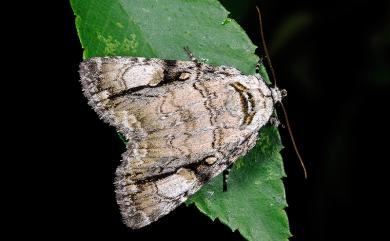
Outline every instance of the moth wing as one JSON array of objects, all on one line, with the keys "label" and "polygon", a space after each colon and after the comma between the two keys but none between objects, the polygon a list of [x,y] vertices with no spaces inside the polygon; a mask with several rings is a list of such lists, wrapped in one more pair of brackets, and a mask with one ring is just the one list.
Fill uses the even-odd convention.
[{"label": "moth wing", "polygon": [[89,105],[99,114],[99,117],[110,124],[123,129],[120,123],[116,123],[117,118],[114,114],[112,108],[114,104],[113,99],[117,96],[137,88],[144,86],[152,85],[162,80],[164,68],[162,60],[156,59],[151,60],[143,58],[111,57],[93,57],[81,63],[79,71],[84,94],[87,97]]},{"label": "moth wing", "polygon": [[191,190],[196,190],[200,188],[200,183],[193,171],[185,168],[179,169],[178,171],[160,179],[149,180],[149,182],[133,184],[131,180],[126,179],[125,175],[126,171],[122,166],[117,169],[116,195],[117,201],[120,208],[124,223],[129,227],[134,229],[143,227],[165,215],[174,209],[188,198],[188,192]]},{"label": "moth wing", "polygon": [[[138,128],[133,125],[127,126],[125,122],[132,122],[132,117],[131,112],[124,112],[122,106],[127,103],[150,91],[150,95],[163,95],[164,88],[156,92],[153,88],[154,87],[173,81],[177,78],[185,78],[182,80],[195,79],[195,63],[188,61],[175,61],[155,59],[151,59],[139,57],[93,57],[81,63],[79,69],[84,95],[87,97],[89,105],[98,113],[99,117],[109,124],[115,127],[129,139],[135,137],[133,131]],[[128,113],[130,120],[123,121]],[[134,112],[139,109],[134,109]]]},{"label": "moth wing", "polygon": [[125,160],[117,169],[116,176],[116,198],[122,214],[123,222],[129,227],[133,229],[137,229],[145,226],[157,220],[170,212],[182,203],[189,197],[200,189],[206,183],[211,179],[219,174],[225,169],[241,155],[251,148],[252,148],[258,135],[254,134],[244,142],[242,146],[237,147],[235,151],[225,159],[214,162],[199,162],[187,167],[179,168],[176,172],[170,173],[166,175],[153,177],[144,182],[134,182],[128,174],[128,164]]}]

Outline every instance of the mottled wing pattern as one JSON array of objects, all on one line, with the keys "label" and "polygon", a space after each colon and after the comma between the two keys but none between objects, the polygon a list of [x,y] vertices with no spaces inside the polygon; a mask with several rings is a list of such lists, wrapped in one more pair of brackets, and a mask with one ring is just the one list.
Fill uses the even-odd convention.
[{"label": "mottled wing pattern", "polygon": [[128,139],[127,150],[122,156],[121,164],[117,169],[116,185],[117,201],[120,207],[124,221],[130,228],[140,228],[156,220],[171,211],[200,189],[202,185],[221,172],[241,155],[245,153],[255,145],[259,129],[267,123],[273,110],[273,102],[270,90],[259,76],[244,76],[236,69],[222,66],[218,67],[189,61],[172,61],[156,59],[116,57],[96,57],[83,62],[80,67],[81,80],[84,92],[90,104],[104,121],[114,126]]}]

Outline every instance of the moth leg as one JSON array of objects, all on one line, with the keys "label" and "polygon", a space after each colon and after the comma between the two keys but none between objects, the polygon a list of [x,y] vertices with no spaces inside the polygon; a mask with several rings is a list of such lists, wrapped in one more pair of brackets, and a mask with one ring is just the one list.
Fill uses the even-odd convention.
[{"label": "moth leg", "polygon": [[269,120],[270,124],[276,127],[282,126],[280,127],[285,128],[284,124],[282,124],[276,115],[272,116],[271,116]]},{"label": "moth leg", "polygon": [[226,192],[227,191],[227,187],[228,183],[227,183],[229,175],[230,172],[233,164],[232,164],[226,168],[223,172],[223,192]]},{"label": "moth leg", "polygon": [[184,50],[188,56],[190,60],[196,63],[199,63],[197,59],[195,58],[193,54],[190,50],[188,46],[182,48],[184,49]]},{"label": "moth leg", "polygon": [[256,63],[255,72],[255,77],[258,79],[263,80],[263,79],[260,73],[260,68],[262,63],[262,59],[261,59]]},{"label": "moth leg", "polygon": [[256,74],[260,74],[260,60],[257,64],[256,62],[256,69],[255,70]]},{"label": "moth leg", "polygon": [[270,117],[269,121],[271,125],[276,126],[274,127],[278,127],[280,124],[280,122],[276,116],[271,116],[273,117]]}]

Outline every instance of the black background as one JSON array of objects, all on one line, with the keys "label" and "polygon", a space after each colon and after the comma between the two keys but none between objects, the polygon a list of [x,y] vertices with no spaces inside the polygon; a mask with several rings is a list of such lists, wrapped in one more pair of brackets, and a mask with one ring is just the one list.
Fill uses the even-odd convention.
[{"label": "black background", "polygon": [[[389,4],[384,1],[276,1],[222,1],[231,14],[247,32],[253,42],[260,46],[259,30],[255,8],[256,4],[262,8],[266,38],[280,87],[287,89],[289,94],[285,102],[294,133],[309,172],[309,178],[305,181],[285,129],[280,129],[285,147],[282,153],[288,178],[284,179],[289,206],[286,210],[289,218],[293,240],[352,240],[358,238],[377,239],[388,224],[377,217],[386,217],[388,188],[384,187],[388,179],[386,164],[389,159],[385,154],[388,148],[388,102],[390,80],[389,47]],[[31,67],[21,71],[27,84],[18,95],[28,97],[23,110],[29,110],[34,103],[32,121],[19,120],[31,134],[21,140],[28,141],[27,149],[19,152],[28,156],[27,163],[23,165],[32,178],[20,185],[16,192],[22,191],[23,195],[18,209],[23,215],[14,215],[21,231],[26,226],[33,227],[28,234],[35,233],[53,238],[66,237],[108,237],[112,240],[185,240],[189,239],[208,240],[244,240],[237,232],[233,232],[217,220],[213,222],[194,208],[181,206],[157,222],[140,230],[132,231],[123,225],[115,202],[113,182],[115,169],[125,148],[112,128],[100,121],[87,104],[78,81],[78,65],[82,58],[82,51],[76,32],[73,14],[68,1],[56,2],[52,1],[37,9],[26,9],[27,22],[19,26],[22,30],[21,46],[31,52],[21,54],[28,57]],[[285,37],[278,37],[278,33],[294,16],[309,19],[303,24],[291,29],[291,33]]]}]

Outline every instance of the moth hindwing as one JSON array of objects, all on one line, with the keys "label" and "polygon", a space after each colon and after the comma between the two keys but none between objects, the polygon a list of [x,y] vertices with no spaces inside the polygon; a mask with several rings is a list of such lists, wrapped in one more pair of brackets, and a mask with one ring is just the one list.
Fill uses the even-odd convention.
[{"label": "moth hindwing", "polygon": [[129,140],[126,152],[122,154],[122,161],[116,172],[116,196],[125,224],[131,228],[140,228],[151,223],[168,213],[201,188],[204,184],[227,168],[240,156],[244,154],[254,146],[258,135],[259,129],[268,122],[273,110],[275,102],[280,100],[280,90],[267,87],[260,75],[243,75],[235,68],[223,66],[214,66],[193,61],[183,61],[122,57],[95,57],[81,63],[80,68],[81,81],[84,93],[92,107],[104,121],[113,126]]}]

